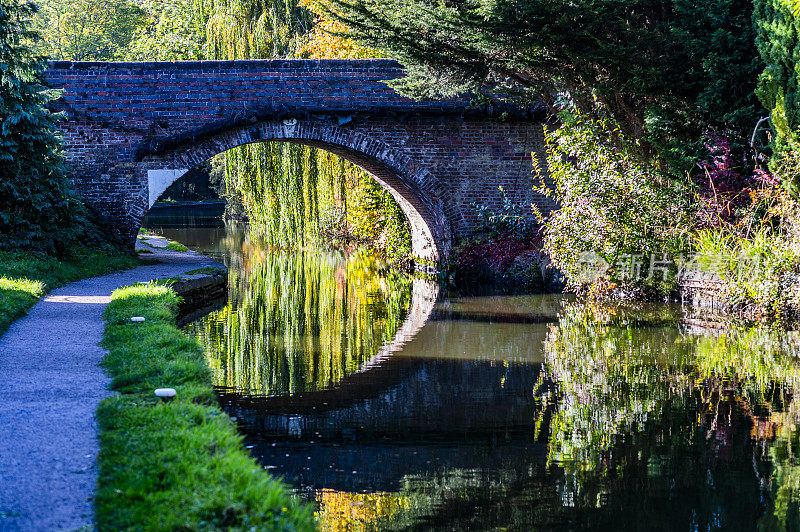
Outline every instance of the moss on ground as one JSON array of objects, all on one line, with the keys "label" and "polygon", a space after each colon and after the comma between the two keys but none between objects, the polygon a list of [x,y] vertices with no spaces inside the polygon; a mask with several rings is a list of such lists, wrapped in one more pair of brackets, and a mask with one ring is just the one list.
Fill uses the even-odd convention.
[{"label": "moss on ground", "polygon": [[73,251],[72,255],[64,259],[27,252],[0,252],[0,336],[4,333],[13,321],[25,315],[32,306],[47,292],[71,282],[90,277],[101,275],[117,270],[130,268],[146,263],[131,255],[114,250],[92,250],[84,248]]},{"label": "moss on ground", "polygon": [[[100,431],[99,479],[95,502],[97,528],[103,530],[312,530],[314,526],[313,510],[290,493],[287,487],[264,471],[246,452],[232,420],[217,407],[211,384],[211,375],[200,345],[175,327],[175,314],[178,298],[168,287],[152,283],[132,286],[115,291],[104,315],[107,322],[103,344],[109,351],[103,363],[113,380],[111,387],[121,395],[103,401],[98,409]],[[170,386],[178,391],[175,401],[161,404],[153,395],[153,389]],[[145,323],[131,323],[130,316],[145,316]]]}]

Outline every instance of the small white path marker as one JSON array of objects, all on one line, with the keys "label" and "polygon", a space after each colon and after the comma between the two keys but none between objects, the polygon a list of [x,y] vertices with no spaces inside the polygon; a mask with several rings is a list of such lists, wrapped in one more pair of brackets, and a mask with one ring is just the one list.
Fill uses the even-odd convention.
[{"label": "small white path marker", "polygon": [[130,318],[132,322],[145,322],[145,317],[132,317]]},{"label": "small white path marker", "polygon": [[168,402],[172,400],[176,395],[176,390],[172,388],[159,388],[154,391],[155,395],[159,398],[164,402]]}]

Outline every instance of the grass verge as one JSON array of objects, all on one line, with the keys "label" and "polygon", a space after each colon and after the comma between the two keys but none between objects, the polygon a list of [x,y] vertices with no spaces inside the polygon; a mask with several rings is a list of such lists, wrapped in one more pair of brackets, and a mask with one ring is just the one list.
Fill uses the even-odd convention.
[{"label": "grass verge", "polygon": [[0,252],[0,336],[4,333],[13,321],[25,315],[38,300],[49,291],[74,281],[140,265],[144,262],[131,255],[113,250],[98,251],[83,248],[75,251],[72,256],[65,259],[25,252]]},{"label": "grass verge", "polygon": [[[95,499],[96,521],[98,530],[310,530],[314,528],[313,510],[290,494],[285,486],[260,468],[246,452],[232,420],[217,407],[211,384],[211,375],[199,344],[174,326],[178,298],[166,285],[148,284],[128,287],[115,291],[104,315],[107,322],[103,344],[109,351],[103,363],[113,380],[111,387],[121,395],[104,400],[99,407],[97,417],[101,432],[98,487]],[[152,393],[157,387],[174,387],[177,391],[176,399],[169,403],[160,403]],[[130,323],[130,316],[145,316],[145,323]]]},{"label": "grass verge", "polygon": [[172,241],[166,246],[166,250],[167,249],[179,252],[184,252],[188,251],[188,248],[182,244]]}]

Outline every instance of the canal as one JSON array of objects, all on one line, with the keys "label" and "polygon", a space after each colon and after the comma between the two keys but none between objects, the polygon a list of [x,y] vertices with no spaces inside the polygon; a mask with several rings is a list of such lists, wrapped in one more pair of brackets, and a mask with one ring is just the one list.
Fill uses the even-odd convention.
[{"label": "canal", "polygon": [[584,529],[710,530],[797,529],[800,525],[800,401],[794,402],[800,379],[800,340],[796,332],[724,322],[676,305],[623,306],[588,305],[560,295],[458,297],[446,294],[434,283],[395,272],[369,255],[317,251],[291,252],[271,249],[241,226],[220,223],[221,207],[154,209],[146,222],[150,229],[224,261],[229,268],[229,299],[225,306],[185,327],[204,346],[222,406],[237,420],[246,444],[259,463],[315,505],[322,530],[487,530]]}]

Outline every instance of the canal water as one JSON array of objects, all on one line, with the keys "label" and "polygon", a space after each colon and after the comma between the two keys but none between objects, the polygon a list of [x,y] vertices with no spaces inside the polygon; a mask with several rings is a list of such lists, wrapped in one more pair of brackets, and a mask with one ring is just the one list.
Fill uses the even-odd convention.
[{"label": "canal water", "polygon": [[626,307],[583,304],[565,296],[446,297],[434,283],[395,273],[366,254],[346,256],[331,252],[286,252],[270,249],[240,226],[223,227],[213,215],[187,223],[152,215],[147,225],[166,236],[224,260],[230,267],[230,298],[224,307],[186,327],[204,345],[223,407],[236,418],[249,449],[265,469],[282,478],[315,506],[322,530],[532,530],[537,529],[660,530],[792,530],[800,528],[800,401],[794,402],[800,379],[800,338],[797,333],[721,323],[673,305]]}]

